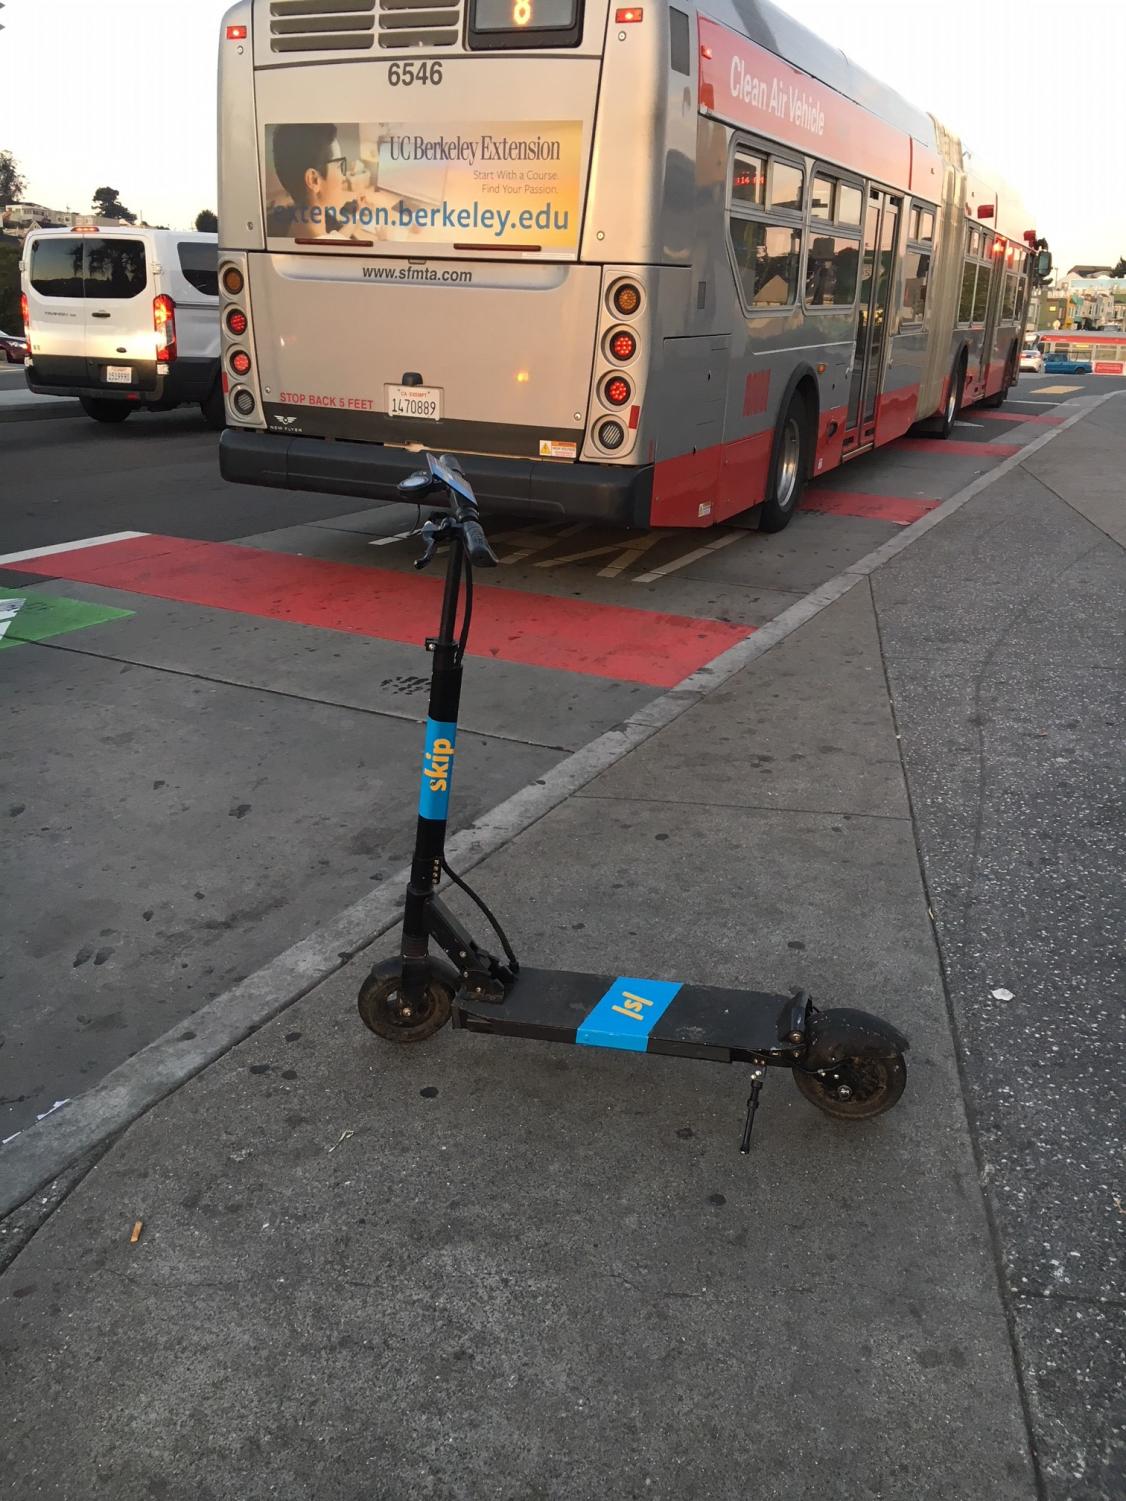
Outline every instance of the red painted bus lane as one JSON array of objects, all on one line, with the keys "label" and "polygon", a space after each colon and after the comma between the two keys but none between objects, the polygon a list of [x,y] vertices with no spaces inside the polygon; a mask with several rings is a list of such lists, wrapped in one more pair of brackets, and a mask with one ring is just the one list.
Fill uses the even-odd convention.
[{"label": "red painted bus lane", "polygon": [[[35,556],[7,564],[8,569],[97,585],[168,600],[416,645],[436,629],[443,586],[441,577],[423,577],[360,565],[324,561],[227,543],[196,542],[172,537],[143,536],[63,553]],[[539,595],[501,587],[480,587],[476,590],[471,655],[668,688],[751,633],[752,626]]]},{"label": "red painted bus lane", "polygon": [[940,500],[885,496],[860,492],[840,491],[814,484],[807,490],[802,502],[802,508],[820,513],[844,515],[850,517],[881,520],[900,525],[908,525],[916,521],[940,504]]},{"label": "red painted bus lane", "polygon": [[974,420],[983,419],[1002,422],[1023,423],[1045,426],[1061,426],[1066,419],[1062,417],[1045,414],[1027,414],[1001,410],[984,410],[976,407],[972,414]]}]

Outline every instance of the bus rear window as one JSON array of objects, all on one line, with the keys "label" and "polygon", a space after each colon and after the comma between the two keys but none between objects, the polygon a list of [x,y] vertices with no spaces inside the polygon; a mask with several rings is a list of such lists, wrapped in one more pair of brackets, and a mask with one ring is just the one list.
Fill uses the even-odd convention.
[{"label": "bus rear window", "polygon": [[533,50],[549,47],[576,46],[580,39],[582,16],[582,0],[471,0],[468,40],[471,50],[518,48]]},{"label": "bus rear window", "polygon": [[51,237],[34,241],[31,249],[30,282],[35,291],[44,297],[83,297],[82,275],[84,244],[80,237],[55,238]]},{"label": "bus rear window", "polygon": [[194,289],[207,296],[218,297],[218,250],[216,244],[187,241],[178,243],[178,256],[183,275]]}]

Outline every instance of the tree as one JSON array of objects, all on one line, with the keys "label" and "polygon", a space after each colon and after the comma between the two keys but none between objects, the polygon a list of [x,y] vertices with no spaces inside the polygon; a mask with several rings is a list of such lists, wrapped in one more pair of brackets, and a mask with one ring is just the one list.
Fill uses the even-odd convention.
[{"label": "tree", "polygon": [[0,206],[5,206],[23,199],[26,189],[26,182],[11,151],[7,150],[0,150]]},{"label": "tree", "polygon": [[218,221],[216,213],[211,209],[200,210],[194,221],[196,231],[203,233],[218,233]]},{"label": "tree", "polygon": [[117,188],[102,186],[93,193],[92,210],[98,217],[119,219],[131,224],[136,223],[137,215],[125,207],[120,201]]},{"label": "tree", "polygon": [[21,329],[19,260],[21,247],[16,241],[5,239],[0,241],[0,328],[10,333],[16,333]]},{"label": "tree", "polygon": [[1110,274],[1114,278],[1121,278],[1126,277],[1126,257],[1121,257]]}]

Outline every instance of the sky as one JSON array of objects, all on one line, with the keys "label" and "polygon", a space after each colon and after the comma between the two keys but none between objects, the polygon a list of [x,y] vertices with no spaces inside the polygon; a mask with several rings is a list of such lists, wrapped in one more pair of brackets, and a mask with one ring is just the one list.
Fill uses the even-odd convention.
[{"label": "sky", "polygon": [[[1126,0],[867,0],[781,0],[782,8],[921,108],[933,112],[974,151],[976,163],[1005,178],[1024,198],[1061,271],[1079,261],[1114,264],[1126,251],[1126,125],[1122,110],[1126,57]],[[230,0],[5,0],[0,13],[0,148],[13,150],[28,181],[28,198],[54,207],[86,210],[96,186],[116,186],[125,204],[151,222],[187,227],[201,208],[215,206],[215,63],[220,21]]]}]

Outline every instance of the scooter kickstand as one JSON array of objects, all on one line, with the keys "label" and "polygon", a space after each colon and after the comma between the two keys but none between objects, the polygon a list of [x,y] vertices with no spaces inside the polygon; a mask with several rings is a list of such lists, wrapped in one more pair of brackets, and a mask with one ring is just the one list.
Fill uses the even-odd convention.
[{"label": "scooter kickstand", "polygon": [[765,1077],[765,1067],[758,1065],[752,1069],[751,1078],[751,1091],[747,1101],[747,1111],[740,1149],[741,1153],[745,1156],[749,1153],[754,1120],[759,1104],[759,1099]]}]

